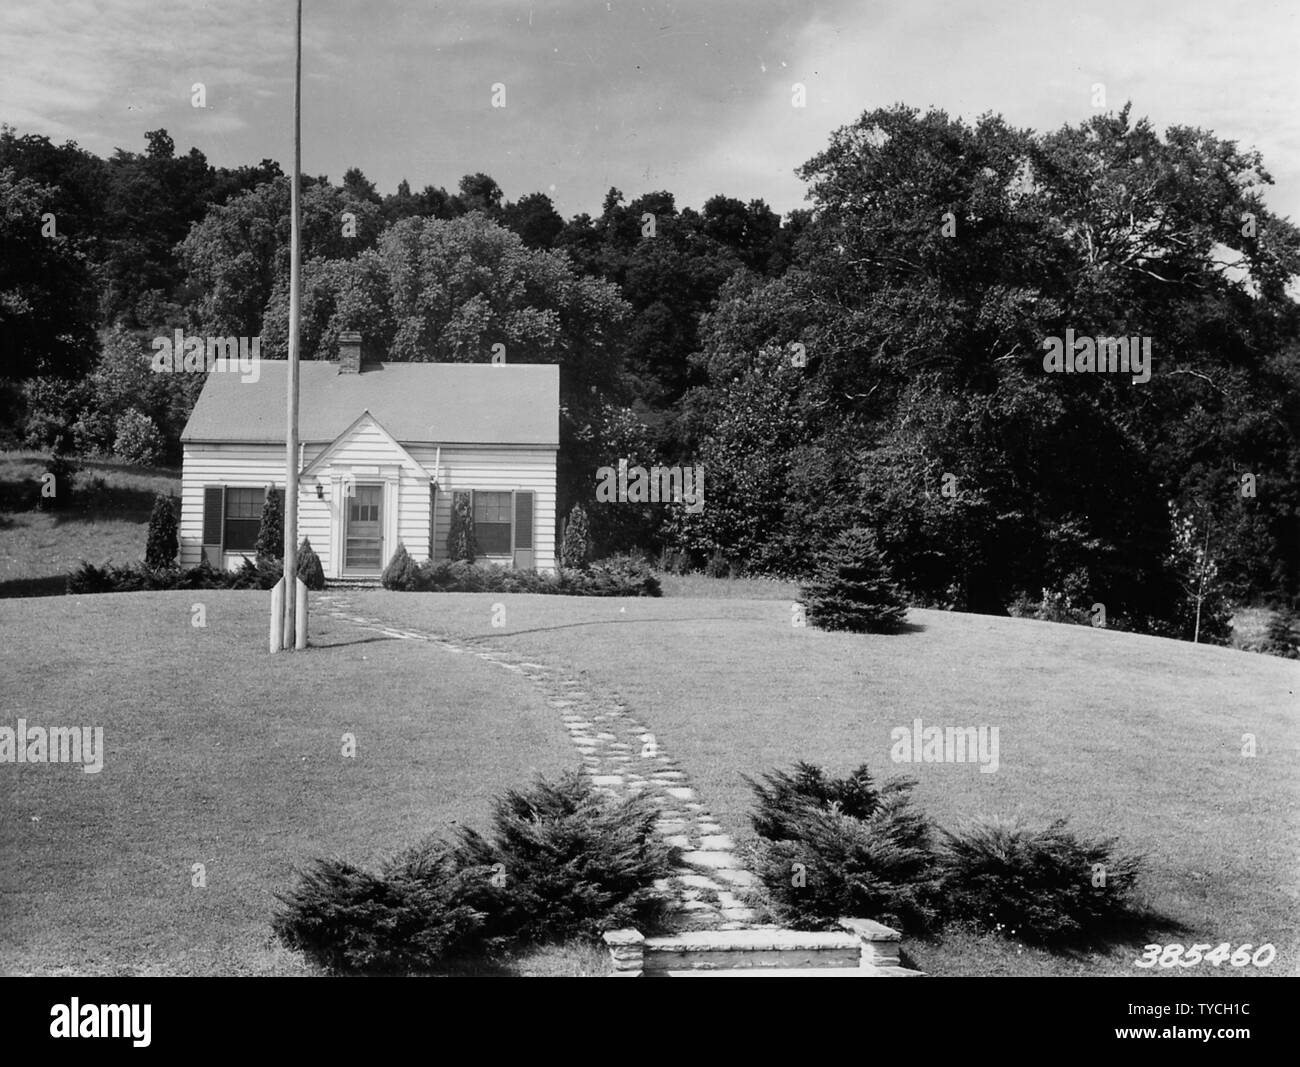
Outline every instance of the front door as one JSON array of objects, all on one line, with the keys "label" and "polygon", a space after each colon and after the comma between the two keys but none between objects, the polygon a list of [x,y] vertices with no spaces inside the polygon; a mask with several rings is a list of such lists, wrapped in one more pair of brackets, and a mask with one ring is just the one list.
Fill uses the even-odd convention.
[{"label": "front door", "polygon": [[382,508],[383,486],[357,484],[351,497],[347,498],[347,517],[345,535],[345,571],[353,573],[378,573],[382,568],[383,545],[382,540]]}]

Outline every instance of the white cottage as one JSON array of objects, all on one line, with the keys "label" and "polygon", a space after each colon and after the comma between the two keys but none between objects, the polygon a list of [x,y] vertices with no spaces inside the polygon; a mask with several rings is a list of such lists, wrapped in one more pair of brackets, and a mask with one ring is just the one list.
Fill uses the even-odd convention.
[{"label": "white cottage", "polygon": [[[307,537],[320,557],[327,579],[377,577],[401,541],[415,559],[445,560],[453,498],[468,494],[481,560],[520,568],[555,569],[558,367],[551,365],[500,364],[363,363],[360,336],[355,333],[341,335],[338,362],[300,362],[299,540]],[[235,373],[210,373],[183,433],[183,474],[180,563],[192,567],[205,557],[215,567],[234,568],[253,554],[266,492],[284,492],[287,361],[263,361],[255,381]]]}]

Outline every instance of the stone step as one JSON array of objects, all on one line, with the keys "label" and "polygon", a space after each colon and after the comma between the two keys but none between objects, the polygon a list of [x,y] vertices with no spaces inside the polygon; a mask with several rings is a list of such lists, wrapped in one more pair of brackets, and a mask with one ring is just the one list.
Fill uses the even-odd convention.
[{"label": "stone step", "polygon": [[693,932],[715,932],[720,926],[720,917],[716,911],[710,909],[698,911],[677,911],[673,913],[669,921],[673,927],[682,933]]},{"label": "stone step", "polygon": [[810,969],[858,968],[861,955],[860,940],[848,933],[745,929],[741,930],[687,932],[671,937],[645,939],[643,948],[644,968],[646,972],[747,969],[752,968]]},{"label": "stone step", "polygon": [[670,970],[662,972],[647,972],[647,976],[664,977],[761,977],[784,978],[809,977],[819,978],[846,977],[864,978],[871,977],[923,977],[923,972],[901,968],[855,967],[821,967],[809,968],[787,967],[760,967],[725,969]]},{"label": "stone step", "polygon": [[633,928],[608,931],[602,937],[609,951],[615,976],[724,976],[743,972],[746,976],[799,976],[806,975],[882,977],[904,977],[924,974],[900,966],[900,932],[869,919],[848,917],[838,920],[843,932],[788,930],[769,926],[690,931],[648,938]]}]

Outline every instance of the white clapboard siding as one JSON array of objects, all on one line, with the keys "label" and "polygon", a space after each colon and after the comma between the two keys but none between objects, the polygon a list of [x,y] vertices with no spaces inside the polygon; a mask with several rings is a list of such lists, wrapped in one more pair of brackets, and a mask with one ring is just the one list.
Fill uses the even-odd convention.
[{"label": "white clapboard siding", "polygon": [[[371,479],[365,471],[400,468],[395,521],[396,539],[403,542],[414,559],[427,558],[429,539],[429,483],[435,472],[436,444],[405,444],[397,449],[375,424],[363,419],[348,435],[329,446],[323,464],[301,479],[299,497],[299,538],[309,538],[328,577],[340,573],[334,557],[335,529],[342,520],[342,509],[330,481],[331,468],[354,470],[359,484]],[[445,559],[453,490],[531,490],[534,494],[534,561],[539,570],[553,568],[555,561],[556,451],[550,448],[458,445],[441,448],[441,482],[437,506],[435,560]],[[202,552],[203,489],[207,485],[263,488],[269,484],[283,488],[285,455],[282,445],[193,443],[184,447],[180,557],[182,566],[197,566]],[[327,448],[316,443],[303,449],[304,468],[309,467]],[[226,553],[226,566],[239,566],[241,553]],[[385,563],[397,544],[384,544]],[[510,563],[507,557],[488,557],[495,562]],[[317,498],[317,483],[322,485],[323,499]]]},{"label": "white clapboard siding", "polygon": [[[323,570],[326,575],[333,573],[331,569],[332,561],[331,532],[335,509],[328,484],[324,488],[324,499],[317,498],[315,478],[300,479],[299,506],[299,539],[309,540],[313,550],[321,560]],[[306,463],[310,463],[312,449],[308,449]],[[322,451],[318,446],[315,451]]]},{"label": "white clapboard siding", "polygon": [[[556,502],[556,450],[542,447],[505,447],[456,445],[442,447],[436,520],[435,562],[447,559],[446,541],[449,530],[453,492],[472,490],[496,491],[531,490],[534,494],[534,566],[541,571],[555,566]],[[437,449],[431,445],[407,445],[409,453],[428,470],[433,471]],[[427,524],[424,541],[419,542],[419,553],[409,540],[406,545],[414,558],[426,558],[428,549]],[[483,557],[491,562],[510,563],[508,557]],[[423,505],[427,516],[428,504],[426,495]]]},{"label": "white clapboard siding", "polygon": [[[203,492],[205,486],[223,485],[229,487],[264,489],[268,484],[283,489],[285,485],[285,450],[282,445],[254,444],[246,445],[201,443],[186,445],[183,450],[182,511],[179,534],[180,564],[185,567],[195,566],[200,562],[202,550]],[[317,548],[317,541],[308,521],[310,506],[318,504],[312,488],[310,501],[305,487],[300,487],[299,501],[300,517],[299,530],[312,539],[313,550]],[[226,553],[223,558],[227,568],[239,567],[244,553]],[[306,461],[310,462],[321,448],[314,446],[305,450]]]}]

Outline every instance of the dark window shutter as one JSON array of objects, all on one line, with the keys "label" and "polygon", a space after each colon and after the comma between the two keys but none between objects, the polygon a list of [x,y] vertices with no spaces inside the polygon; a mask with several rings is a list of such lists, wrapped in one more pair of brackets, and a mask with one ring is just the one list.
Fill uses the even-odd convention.
[{"label": "dark window shutter", "polygon": [[429,516],[429,531],[428,558],[431,562],[435,558],[436,538],[436,509],[438,488],[436,482],[431,482],[430,487]]},{"label": "dark window shutter", "polygon": [[208,486],[204,491],[203,544],[221,546],[222,540],[224,501],[224,486]]},{"label": "dark window shutter", "polygon": [[219,566],[221,553],[223,549],[224,513],[224,486],[205,486],[203,500],[202,548],[204,557],[215,566]]},{"label": "dark window shutter", "polygon": [[515,491],[515,549],[531,549],[533,545],[533,503],[534,493],[530,491]]}]

